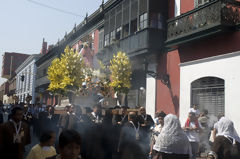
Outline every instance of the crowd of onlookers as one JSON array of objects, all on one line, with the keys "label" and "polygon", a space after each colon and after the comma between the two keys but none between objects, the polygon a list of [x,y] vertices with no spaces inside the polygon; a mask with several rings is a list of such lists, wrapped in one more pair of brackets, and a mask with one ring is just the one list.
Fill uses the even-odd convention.
[{"label": "crowd of onlookers", "polygon": [[[47,158],[66,159],[75,159],[79,158],[90,159],[145,159],[149,158],[158,159],[195,159],[202,156],[212,159],[240,159],[240,139],[234,128],[233,122],[225,117],[221,113],[218,117],[218,121],[211,125],[207,110],[199,111],[196,105],[189,110],[188,118],[182,127],[178,117],[172,114],[167,114],[162,111],[157,113],[154,119],[146,113],[145,107],[139,107],[135,109],[130,109],[124,106],[121,107],[117,106],[113,108],[103,109],[98,105],[93,106],[93,108],[83,108],[79,106],[69,105],[62,110],[55,106],[47,106],[39,104],[34,105],[21,103],[13,105],[7,111],[0,107],[0,150],[1,158],[12,159],[22,159],[25,153],[26,159],[43,159]],[[39,138],[39,143],[32,147],[29,152],[25,152],[25,146],[31,143],[31,139],[33,135]],[[3,122],[4,114],[7,116]]]}]

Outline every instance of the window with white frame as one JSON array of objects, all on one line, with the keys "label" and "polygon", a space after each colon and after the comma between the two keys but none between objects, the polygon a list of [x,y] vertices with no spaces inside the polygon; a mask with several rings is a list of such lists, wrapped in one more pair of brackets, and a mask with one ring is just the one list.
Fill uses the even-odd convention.
[{"label": "window with white frame", "polygon": [[145,14],[140,15],[139,22],[139,29],[141,30],[148,27],[148,18],[147,13],[143,13]]},{"label": "window with white frame", "polygon": [[104,29],[100,29],[102,30],[99,30],[99,45],[98,43],[99,47],[98,46],[99,50],[103,49],[104,43]]},{"label": "window with white frame", "polygon": [[223,113],[224,115],[225,105],[224,103],[225,99],[225,82],[223,79],[216,77],[203,77],[192,82],[191,85],[191,105],[197,105],[199,106],[199,110],[208,110],[209,115],[213,115],[217,116],[218,114]]},{"label": "window with white frame", "polygon": [[110,45],[109,44],[109,34],[106,34],[104,38],[104,46]]},{"label": "window with white frame", "polygon": [[114,29],[110,34],[110,44],[112,44],[114,42],[116,33]]},{"label": "window with white frame", "polygon": [[29,70],[28,83],[28,90],[27,88],[28,92],[30,89],[31,84],[30,86],[31,83],[31,79],[32,75],[31,76],[32,72],[31,66],[29,66]]},{"label": "window with white frame", "polygon": [[122,27],[118,27],[116,30],[116,40],[122,39],[121,38]]}]

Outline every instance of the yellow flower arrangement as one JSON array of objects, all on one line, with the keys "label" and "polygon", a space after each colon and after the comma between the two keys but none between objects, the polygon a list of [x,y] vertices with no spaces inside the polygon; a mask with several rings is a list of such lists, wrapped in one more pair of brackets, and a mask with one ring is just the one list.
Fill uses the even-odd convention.
[{"label": "yellow flower arrangement", "polygon": [[75,53],[73,49],[71,49],[67,46],[64,51],[60,58],[57,58],[53,60],[51,65],[48,69],[48,79],[50,80],[50,84],[48,88],[50,91],[58,93],[68,92],[69,90],[73,91],[74,88],[76,90],[82,86],[82,82],[85,81],[85,74],[87,67],[84,63],[83,60],[82,56],[76,52]]},{"label": "yellow flower arrangement", "polygon": [[113,59],[110,62],[110,66],[109,68],[111,72],[111,79],[110,86],[113,87],[114,91],[120,93],[125,93],[127,94],[131,86],[131,80],[130,82],[132,72],[131,67],[130,61],[128,57],[125,53],[121,52],[118,52],[117,55],[113,55]]}]

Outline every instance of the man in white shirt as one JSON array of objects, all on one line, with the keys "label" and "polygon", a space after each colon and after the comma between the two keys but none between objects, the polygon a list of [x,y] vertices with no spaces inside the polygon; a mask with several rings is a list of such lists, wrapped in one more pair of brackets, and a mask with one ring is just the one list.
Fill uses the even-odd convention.
[{"label": "man in white shirt", "polygon": [[192,155],[191,159],[196,159],[198,151],[199,143],[200,139],[199,141],[199,123],[195,115],[195,113],[191,112],[190,112],[187,120],[185,124],[184,128],[183,128],[186,133],[186,134],[191,145],[192,151]]},{"label": "man in white shirt", "polygon": [[191,109],[190,107],[189,113],[192,112],[194,113],[197,118],[200,116],[200,112],[197,105],[195,103]]}]

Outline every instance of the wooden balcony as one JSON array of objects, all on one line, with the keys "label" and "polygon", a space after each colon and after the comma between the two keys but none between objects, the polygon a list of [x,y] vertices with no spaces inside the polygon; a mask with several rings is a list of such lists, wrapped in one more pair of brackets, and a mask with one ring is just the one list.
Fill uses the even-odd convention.
[{"label": "wooden balcony", "polygon": [[154,51],[158,51],[163,49],[165,37],[164,36],[164,32],[165,31],[156,29],[147,28],[119,40],[117,40],[110,45],[109,46],[105,46],[102,50],[100,50],[98,54],[97,53],[98,58],[106,64],[112,59],[113,55],[120,51],[126,52],[129,57],[133,57],[135,56],[144,54],[149,53]]},{"label": "wooden balcony", "polygon": [[165,43],[167,47],[172,48],[178,47],[180,45],[188,42],[219,33],[229,31],[235,31],[237,26],[240,22],[240,2],[235,0],[214,0],[204,5],[186,13],[172,19],[168,20],[167,25],[168,25],[167,40]]}]

